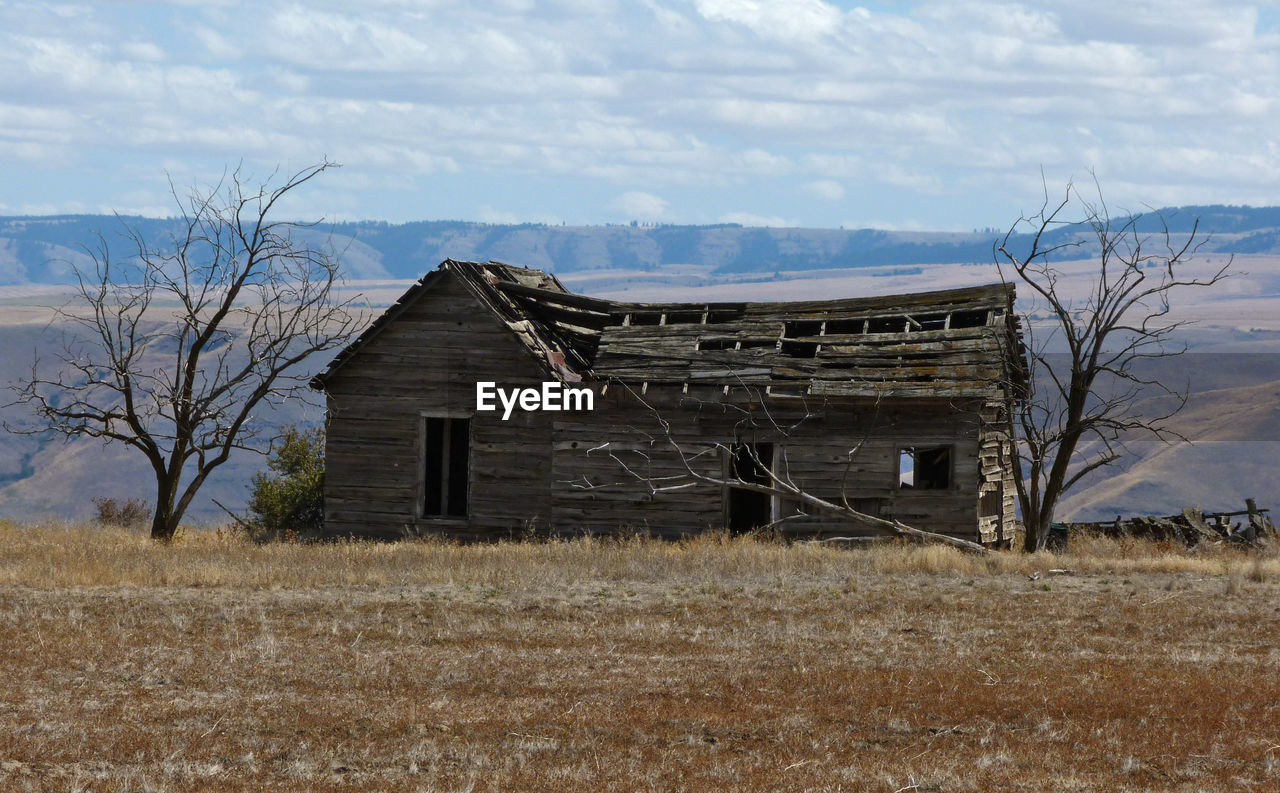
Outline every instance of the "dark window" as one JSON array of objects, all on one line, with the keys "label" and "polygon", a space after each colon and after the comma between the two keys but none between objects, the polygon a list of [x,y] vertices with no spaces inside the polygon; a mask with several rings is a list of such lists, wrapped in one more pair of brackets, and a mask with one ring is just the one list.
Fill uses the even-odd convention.
[{"label": "dark window", "polygon": [[784,355],[797,358],[814,358],[817,356],[819,345],[812,342],[783,339],[781,342],[781,350]]},{"label": "dark window", "polygon": [[423,492],[421,511],[422,517],[466,517],[468,513],[468,495],[470,428],[470,418],[425,417],[423,421]]},{"label": "dark window", "polygon": [[698,349],[701,351],[709,351],[732,350],[736,349],[737,343],[736,339],[703,339],[698,342]]},{"label": "dark window", "polygon": [[915,489],[928,490],[949,488],[951,484],[951,447],[946,446],[938,447],[906,447],[899,450],[899,486],[904,489]]},{"label": "dark window", "polygon": [[861,319],[828,320],[825,330],[826,335],[862,334],[864,332],[866,320]]},{"label": "dark window", "polygon": [[901,333],[906,331],[909,325],[905,317],[880,317],[871,319],[868,328],[868,332],[873,334],[886,333]]},{"label": "dark window", "polygon": [[656,326],[662,324],[663,316],[663,312],[650,312],[640,313],[632,313],[630,325],[635,326]]},{"label": "dark window", "polygon": [[703,318],[703,311],[685,311],[667,312],[666,317],[665,324],[669,325],[680,324],[694,324],[701,323]]},{"label": "dark window", "polygon": [[821,335],[823,323],[819,320],[798,320],[784,322],[784,337],[790,338],[816,336]]},{"label": "dark window", "polygon": [[987,325],[987,316],[988,312],[984,310],[971,310],[969,311],[959,311],[952,314],[950,325],[951,329],[964,328],[980,327]]},{"label": "dark window", "polygon": [[742,319],[745,313],[743,309],[739,308],[721,308],[717,309],[711,309],[706,320],[708,324],[715,324],[733,322]]}]

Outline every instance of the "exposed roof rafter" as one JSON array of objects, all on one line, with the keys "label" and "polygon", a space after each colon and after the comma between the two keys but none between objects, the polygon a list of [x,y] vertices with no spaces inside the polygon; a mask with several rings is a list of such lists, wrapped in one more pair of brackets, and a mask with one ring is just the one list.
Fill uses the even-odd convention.
[{"label": "exposed roof rafter", "polygon": [[359,350],[449,272],[497,315],[552,376],[565,382],[618,379],[630,382],[769,386],[781,391],[844,396],[990,396],[1006,382],[1020,380],[1021,335],[1013,312],[1014,286],[995,284],[930,292],[821,301],[632,304],[570,293],[551,273],[495,262],[479,263],[448,260],[420,280],[336,358],[311,384],[319,390]]}]

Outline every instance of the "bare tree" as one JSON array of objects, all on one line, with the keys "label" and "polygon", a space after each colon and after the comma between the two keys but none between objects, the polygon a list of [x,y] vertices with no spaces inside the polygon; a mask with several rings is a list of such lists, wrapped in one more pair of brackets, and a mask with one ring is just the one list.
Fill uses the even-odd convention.
[{"label": "bare tree", "polygon": [[103,234],[88,252],[92,265],[77,268],[74,299],[56,313],[70,327],[53,367],[34,361],[31,375],[15,386],[15,403],[28,405],[45,426],[31,432],[54,431],[70,437],[94,437],[125,444],[142,452],[155,474],[156,498],[150,536],[167,541],[173,537],[184,514],[207,477],[237,449],[260,451],[269,430],[255,419],[255,411],[301,393],[308,374],[301,365],[313,354],[339,347],[350,337],[356,319],[334,292],[340,278],[337,253],[311,247],[295,237],[298,230],[312,225],[274,219],[285,196],[336,165],[325,160],[279,181],[275,176],[255,184],[237,168],[213,188],[182,193],[170,188],[181,214],[174,236],[160,245],[122,222],[130,250],[125,258],[113,255]]},{"label": "bare tree", "polygon": [[[1046,185],[1044,202],[1037,214],[1021,217],[995,245],[995,258],[1004,278],[1007,270],[1030,289],[1021,302],[1031,393],[1021,394],[1009,389],[1009,415],[1018,441],[1013,449],[1021,476],[1015,477],[1029,552],[1044,549],[1056,509],[1065,493],[1085,476],[1120,459],[1126,439],[1145,434],[1166,441],[1177,437],[1167,421],[1184,406],[1188,393],[1149,372],[1148,362],[1179,355],[1187,349],[1172,338],[1186,323],[1171,319],[1171,296],[1187,287],[1210,287],[1227,276],[1231,261],[1196,278],[1187,267],[1205,242],[1197,220],[1185,236],[1172,233],[1165,217],[1156,212],[1145,224],[1141,214],[1127,213],[1113,218],[1094,179],[1095,197],[1085,197],[1069,182],[1060,201],[1052,201]],[[1085,289],[1073,288],[1064,261],[1096,258]],[[1164,409],[1140,410],[1138,404],[1154,396],[1168,397]],[[1081,441],[1091,441],[1092,449],[1085,453]]]},{"label": "bare tree", "polygon": [[[806,517],[805,511],[815,511],[838,517],[850,523],[871,528],[891,536],[947,544],[972,552],[987,553],[985,546],[956,537],[915,528],[897,520],[884,518],[858,510],[848,497],[848,476],[867,437],[855,438],[845,456],[846,461],[838,496],[819,497],[792,476],[785,445],[780,447],[780,460],[763,460],[755,445],[699,439],[696,443],[681,437],[665,413],[626,383],[613,381],[644,408],[653,421],[649,427],[630,426],[630,433],[640,440],[625,443],[607,442],[588,450],[588,454],[607,454],[630,480],[641,482],[653,495],[704,485],[713,485],[782,498],[806,509],[759,528],[767,530],[785,522]],[[768,401],[758,388],[741,384],[744,400],[710,402],[691,396],[681,396],[682,407],[717,410],[734,416],[734,437],[758,435],[784,440],[820,413],[801,400],[799,414],[784,421],[768,409]],[[655,471],[655,457],[675,462],[674,472],[665,472],[665,465]],[[740,456],[741,465],[720,469],[720,460]],[[584,481],[569,484],[588,490],[618,483],[595,484]],[[748,409],[744,404],[758,405],[758,409]]]}]

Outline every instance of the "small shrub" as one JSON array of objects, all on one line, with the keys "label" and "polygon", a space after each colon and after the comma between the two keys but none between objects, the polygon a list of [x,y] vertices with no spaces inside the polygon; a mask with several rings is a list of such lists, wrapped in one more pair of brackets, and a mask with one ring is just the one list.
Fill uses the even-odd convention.
[{"label": "small shrub", "polygon": [[269,472],[255,473],[250,486],[251,493],[247,508],[249,514],[245,527],[252,539],[259,542],[280,540],[295,542],[299,538],[317,537],[323,527],[324,437],[322,429],[300,430],[296,427],[289,427],[273,446],[268,458]]},{"label": "small shrub", "polygon": [[132,529],[139,529],[145,527],[151,521],[152,515],[151,506],[143,499],[132,499],[121,500],[105,497],[97,497],[92,499],[95,512],[94,522],[106,526],[117,526]]}]

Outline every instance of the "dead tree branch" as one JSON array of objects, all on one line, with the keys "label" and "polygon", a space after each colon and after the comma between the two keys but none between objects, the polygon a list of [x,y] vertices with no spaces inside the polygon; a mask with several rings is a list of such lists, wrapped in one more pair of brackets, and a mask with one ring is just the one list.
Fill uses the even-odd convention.
[{"label": "dead tree branch", "polygon": [[[892,535],[919,541],[943,543],[969,552],[987,553],[988,549],[978,543],[913,527],[894,519],[867,514],[852,507],[843,487],[839,502],[810,493],[791,476],[784,451],[780,466],[767,464],[751,446],[737,451],[749,455],[750,463],[764,478],[764,482],[753,482],[734,475],[718,476],[708,473],[698,464],[710,455],[718,460],[735,451],[730,443],[718,441],[693,447],[680,438],[663,412],[627,383],[618,383],[630,397],[638,402],[652,419],[654,430],[632,426],[633,435],[643,439],[638,445],[678,461],[678,473],[658,474],[651,469],[652,454],[634,444],[601,444],[588,452],[606,454],[632,479],[641,483],[654,495],[706,484],[785,498],[818,510]],[[731,402],[695,402],[699,405],[742,414],[737,424],[738,431],[765,431],[775,437],[786,438],[815,415],[806,403],[802,417],[789,424],[781,424],[765,406],[768,401],[756,392],[750,402],[762,406],[758,413]],[[855,441],[848,454],[850,465],[864,442],[865,438]],[[784,517],[762,528],[766,529],[788,519]],[[759,391],[742,384],[747,391]]]},{"label": "dead tree branch", "polygon": [[[1014,448],[1020,472],[1016,482],[1029,552],[1044,548],[1056,507],[1069,489],[1090,474],[1119,460],[1125,452],[1125,440],[1144,433],[1165,441],[1178,438],[1168,422],[1185,404],[1189,390],[1141,373],[1141,363],[1181,355],[1187,348],[1172,341],[1187,322],[1171,318],[1171,297],[1188,289],[1211,287],[1228,276],[1231,260],[1199,277],[1187,273],[1188,266],[1206,241],[1196,222],[1184,238],[1171,232],[1165,217],[1153,212],[1157,229],[1135,212],[1113,217],[1094,178],[1094,198],[1087,198],[1070,182],[1059,199],[1051,199],[1046,184],[1044,201],[1037,213],[1020,217],[995,246],[994,257],[1003,277],[1029,286],[1032,298],[1020,301],[1032,391],[1028,396],[1007,391],[1009,413],[1018,441]],[[1070,284],[1064,261],[1094,258],[1096,266],[1083,290]],[[1154,396],[1168,397],[1169,407],[1150,415],[1138,411],[1138,403]],[[1082,455],[1082,440],[1095,442],[1097,450]]]},{"label": "dead tree branch", "polygon": [[181,212],[174,235],[166,241],[152,240],[122,221],[128,256],[115,256],[104,235],[87,251],[92,265],[77,270],[74,299],[57,312],[56,320],[69,328],[55,362],[34,361],[30,375],[14,387],[16,404],[26,405],[40,422],[36,428],[6,426],[10,431],[36,433],[52,430],[68,437],[94,437],[138,449],[153,470],[158,494],[151,532],[154,539],[169,540],[204,481],[237,450],[261,451],[268,429],[254,418],[256,410],[304,394],[307,376],[301,365],[316,353],[343,346],[356,325],[349,304],[334,293],[340,281],[338,254],[329,246],[314,249],[294,234],[317,224],[276,220],[283,199],[336,164],[326,161],[301,170],[273,186],[276,175],[257,185],[237,168],[209,190],[170,191]]}]

